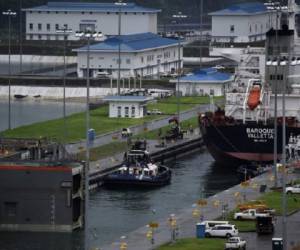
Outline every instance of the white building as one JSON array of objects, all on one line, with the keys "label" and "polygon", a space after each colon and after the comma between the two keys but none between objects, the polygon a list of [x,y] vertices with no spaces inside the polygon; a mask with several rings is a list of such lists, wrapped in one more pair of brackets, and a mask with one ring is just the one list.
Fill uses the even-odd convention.
[{"label": "white building", "polygon": [[63,2],[48,2],[47,5],[24,9],[23,10],[26,14],[26,40],[64,40],[64,34],[57,33],[56,30],[65,27],[72,30],[72,33],[68,35],[68,40],[79,40],[75,35],[75,31],[85,31],[87,28],[93,31],[101,32],[105,35],[109,36],[118,34],[119,12],[121,13],[121,34],[129,34],[150,32],[157,33],[157,14],[161,10],[142,7],[132,3],[126,3],[126,5],[117,5],[113,3],[85,3]]},{"label": "white building", "polygon": [[263,3],[253,2],[251,3],[247,3],[237,4],[222,10],[210,13],[212,17],[212,41],[215,42],[245,43],[250,42],[265,40],[266,38],[266,32],[271,28],[276,26],[276,12],[268,10],[266,6]]},{"label": "white building", "polygon": [[[202,96],[206,95],[219,96],[223,96],[225,93],[226,86],[233,81],[233,77],[231,74],[219,72],[213,68],[207,68],[196,71],[192,74],[179,78],[179,90],[183,96]],[[177,83],[177,80],[172,80],[169,82]]]},{"label": "white building", "polygon": [[[120,44],[121,58],[120,73],[122,78],[157,75],[160,73],[175,73],[180,64],[182,68],[182,60],[178,58],[179,47],[180,49],[180,57],[183,51],[182,46],[180,47],[177,39],[164,38],[152,33],[143,33],[141,34],[125,35],[108,38],[103,42],[96,44],[90,46],[90,60],[89,62],[91,75],[95,77],[102,72],[107,72],[112,75],[113,78],[117,78],[118,74],[119,42]],[[87,68],[87,46],[73,50],[77,52],[78,64],[77,72],[79,77],[83,77],[86,76]]]},{"label": "white building", "polygon": [[147,115],[147,110],[146,108],[147,102],[151,101],[154,99],[152,97],[142,96],[107,96],[102,100],[110,102],[109,103],[109,117],[112,118],[122,117],[123,118],[141,118]]}]

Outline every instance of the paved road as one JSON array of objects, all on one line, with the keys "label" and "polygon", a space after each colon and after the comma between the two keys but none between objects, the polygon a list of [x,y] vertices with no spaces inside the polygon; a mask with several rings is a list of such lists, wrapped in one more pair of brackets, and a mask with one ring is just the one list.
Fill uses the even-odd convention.
[{"label": "paved road", "polygon": [[[241,235],[247,242],[247,250],[255,250],[259,249],[268,250],[272,250],[272,238],[275,237],[282,237],[282,217],[277,217],[277,221],[275,227],[275,231],[274,235],[265,235],[259,236],[258,237],[256,233],[241,233]],[[297,212],[287,218],[287,235],[288,249],[290,249],[294,246],[296,245],[300,245],[300,212]]]},{"label": "paved road", "polygon": [[[144,123],[145,124],[130,127],[130,128],[134,135],[143,132],[145,128],[149,131],[157,129],[168,125],[168,122],[171,116],[165,118],[159,119],[152,121]],[[102,145],[110,143],[114,141],[113,137],[121,138],[121,130],[116,131],[112,132],[106,134],[97,136],[94,141],[91,147],[98,147]],[[180,121],[187,120],[196,116],[197,116],[198,112],[204,112],[208,110],[209,109],[209,105],[202,105],[194,108],[188,111],[185,111],[180,113]],[[74,154],[78,153],[81,149],[85,149],[86,145],[85,140],[80,141],[80,142],[72,144],[67,144],[66,148],[69,153]]]},{"label": "paved road", "polygon": [[[214,219],[220,217],[222,213],[221,208],[213,205],[216,200],[220,201],[223,204],[227,204],[229,210],[233,210],[236,206],[236,200],[234,194],[239,191],[240,195],[248,200],[257,199],[261,194],[258,189],[248,188],[247,189],[243,188],[239,185],[233,187],[207,199],[208,205],[202,209],[204,219]],[[128,244],[128,249],[133,250],[148,250],[159,246],[164,243],[169,242],[171,238],[171,231],[168,224],[168,218],[164,218],[158,221],[159,227],[155,234],[155,241],[154,246],[152,246],[146,236],[148,229],[146,225],[133,232],[128,233],[126,241]],[[176,215],[179,235],[180,238],[195,237],[195,220],[192,216],[192,205],[191,207],[181,211]],[[253,183],[256,183],[258,186],[266,184],[267,186],[267,190],[274,184],[269,181],[269,176],[267,173],[253,179]],[[249,239],[249,242],[253,243],[252,249],[269,249],[261,247],[260,242],[257,243],[253,240],[257,237],[253,235],[248,235],[254,239]],[[117,244],[109,244],[111,245],[102,246],[100,250],[117,250],[120,246]],[[294,223],[292,216],[289,220],[296,227],[292,230],[297,240],[297,231],[299,236],[299,225],[297,229],[297,223]],[[263,245],[269,245],[268,240],[261,243]],[[279,230],[276,234],[280,235]]]}]

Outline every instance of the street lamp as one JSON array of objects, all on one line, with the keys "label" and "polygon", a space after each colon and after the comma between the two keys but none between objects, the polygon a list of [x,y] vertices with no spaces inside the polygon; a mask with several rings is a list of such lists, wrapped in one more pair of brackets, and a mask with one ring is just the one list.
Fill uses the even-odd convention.
[{"label": "street lamp", "polygon": [[119,7],[118,14],[118,39],[119,37],[118,46],[118,71],[117,88],[117,92],[119,96],[120,94],[120,79],[121,61],[121,16],[122,6],[126,6],[128,4],[123,2],[122,0],[117,1],[119,2],[115,2],[115,5]]},{"label": "street lamp", "polygon": [[9,74],[8,85],[8,89],[9,87],[8,94],[8,128],[10,131],[11,127],[11,17],[16,16],[16,12],[14,12],[9,9],[9,10],[2,12],[2,13],[4,16],[8,16],[8,20],[9,38],[8,45],[9,61],[8,76]]},{"label": "street lamp", "polygon": [[64,61],[63,80],[63,111],[64,129],[64,140],[66,143],[67,138],[67,134],[66,117],[66,79],[66,43],[67,37],[71,32],[72,34],[72,29],[68,29],[66,25],[64,25],[63,28],[58,29],[57,28],[56,33],[61,34],[63,35],[64,45],[63,61]]},{"label": "street lamp", "polygon": [[[178,68],[177,77],[177,84],[176,88],[177,88],[176,94],[177,98],[177,110],[178,124],[180,121],[180,103],[179,90],[179,86],[181,74],[181,36],[179,35],[180,33],[178,32],[178,65],[177,70]],[[184,15],[180,12],[178,12],[178,14],[172,16],[172,17],[180,20],[180,19],[184,19],[187,18],[187,15]]]},{"label": "street lamp", "polygon": [[199,52],[200,59],[200,63],[199,65],[201,70],[202,66],[202,36],[203,20],[203,0],[200,0],[200,47],[199,45],[200,52],[199,50],[200,54]]},{"label": "street lamp", "polygon": [[88,205],[89,199],[89,172],[90,150],[89,143],[90,145],[89,137],[90,119],[89,106],[90,102],[89,98],[90,78],[90,41],[92,40],[96,40],[104,36],[101,32],[93,32],[89,30],[87,30],[83,32],[76,32],[75,36],[82,39],[86,39],[87,41],[87,68],[86,72],[87,86],[86,107],[86,155],[85,176],[85,229],[85,250],[89,250],[88,233],[88,213],[89,203]]}]

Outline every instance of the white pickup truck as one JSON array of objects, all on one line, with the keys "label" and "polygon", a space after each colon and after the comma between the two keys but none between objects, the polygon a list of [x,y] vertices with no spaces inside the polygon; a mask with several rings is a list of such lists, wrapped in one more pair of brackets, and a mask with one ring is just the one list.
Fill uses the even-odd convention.
[{"label": "white pickup truck", "polygon": [[229,238],[227,242],[225,244],[225,250],[234,249],[241,249],[245,250],[246,248],[246,241],[242,239],[239,237],[233,237]]},{"label": "white pickup truck", "polygon": [[234,215],[234,219],[239,220],[255,220],[258,216],[261,217],[270,216],[270,214],[268,213],[259,213],[255,210],[257,209],[250,209],[240,212],[236,212]]}]

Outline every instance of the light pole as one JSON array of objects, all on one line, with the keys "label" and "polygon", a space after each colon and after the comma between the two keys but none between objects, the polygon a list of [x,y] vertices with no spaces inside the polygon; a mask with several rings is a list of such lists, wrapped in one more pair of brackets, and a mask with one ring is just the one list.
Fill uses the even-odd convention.
[{"label": "light pole", "polygon": [[9,9],[9,10],[1,13],[5,16],[8,16],[8,20],[9,38],[8,45],[9,61],[8,76],[9,74],[8,81],[8,128],[10,131],[11,127],[11,17],[16,16],[16,12],[14,12]]},{"label": "light pole", "polygon": [[20,14],[19,19],[19,38],[20,42],[19,40],[20,49],[19,47],[20,53],[20,75],[22,72],[22,65],[23,61],[22,63],[23,46],[23,31],[22,27],[23,23],[22,16],[22,0],[19,0],[19,12],[20,10],[19,16]]},{"label": "light pole", "polygon": [[90,118],[89,106],[90,102],[89,98],[90,78],[90,41],[93,40],[97,40],[97,38],[99,38],[103,37],[102,33],[92,32],[89,30],[84,31],[86,32],[76,32],[75,36],[87,40],[87,67],[86,74],[87,86],[86,107],[86,153],[85,176],[85,210],[85,214],[84,218],[85,224],[85,250],[89,250],[88,229],[88,224],[89,226],[88,220],[89,198],[89,172],[90,150],[89,144],[90,144],[89,138]]},{"label": "light pole", "polygon": [[[178,65],[177,70],[178,68],[177,77],[177,84],[176,89],[177,89],[176,93],[177,99],[177,111],[178,125],[180,121],[180,103],[179,88],[181,73],[181,37],[179,31],[178,33]],[[187,18],[187,15],[184,15],[180,12],[178,12],[178,14],[171,16],[174,18],[178,19],[178,20]]]},{"label": "light pole", "polygon": [[200,0],[200,44],[199,49],[200,49],[199,53],[200,59],[200,63],[199,65],[201,70],[202,66],[202,36],[203,20],[203,0]]},{"label": "light pole", "polygon": [[120,80],[121,62],[121,16],[122,6],[126,6],[128,4],[123,2],[122,0],[117,1],[119,2],[115,2],[115,5],[119,7],[118,14],[118,39],[119,37],[118,46],[118,70],[117,87],[117,94],[120,95]]},{"label": "light pole", "polygon": [[66,43],[67,37],[71,32],[72,34],[72,30],[67,28],[65,24],[63,27],[64,28],[58,29],[57,28],[56,33],[61,34],[63,34],[64,46],[63,58],[64,63],[63,74],[63,111],[64,129],[64,142],[66,142],[67,138],[67,134],[66,115]]}]

